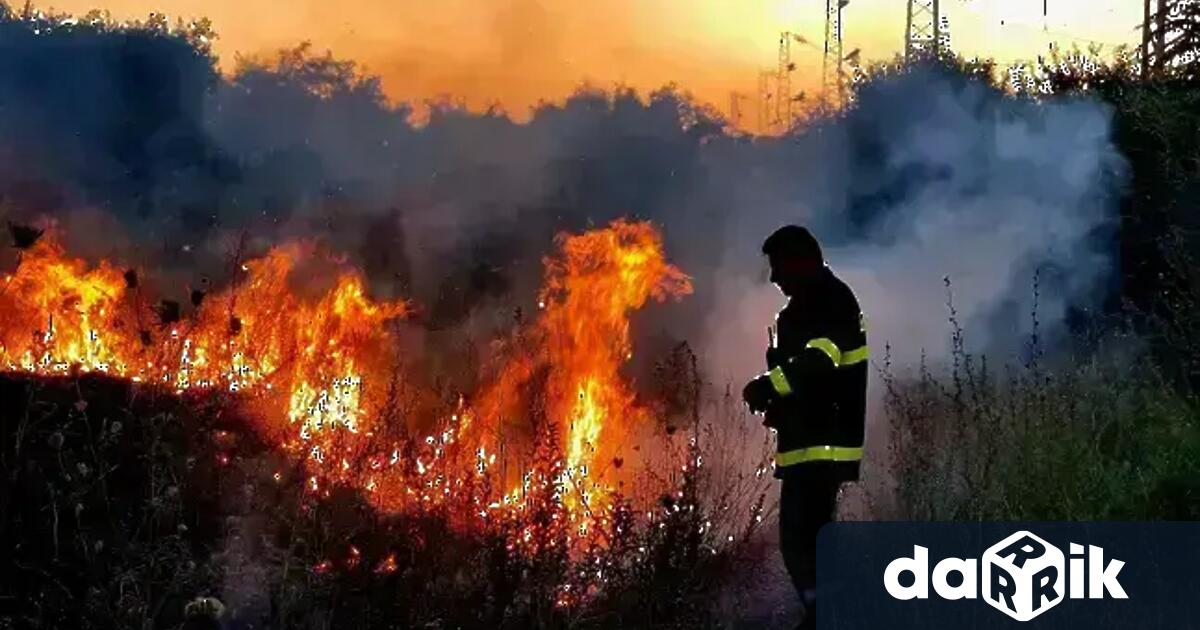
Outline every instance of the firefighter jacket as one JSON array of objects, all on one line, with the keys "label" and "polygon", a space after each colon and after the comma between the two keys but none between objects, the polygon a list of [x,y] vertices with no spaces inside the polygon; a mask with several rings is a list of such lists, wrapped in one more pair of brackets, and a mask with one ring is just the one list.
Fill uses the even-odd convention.
[{"label": "firefighter jacket", "polygon": [[800,295],[793,296],[777,316],[774,344],[767,352],[769,378],[775,393],[765,415],[765,424],[777,430],[776,476],[782,478],[809,465],[822,462],[839,481],[857,480],[864,441],[865,410],[869,352],[866,339],[866,323],[852,290],[825,266]]}]

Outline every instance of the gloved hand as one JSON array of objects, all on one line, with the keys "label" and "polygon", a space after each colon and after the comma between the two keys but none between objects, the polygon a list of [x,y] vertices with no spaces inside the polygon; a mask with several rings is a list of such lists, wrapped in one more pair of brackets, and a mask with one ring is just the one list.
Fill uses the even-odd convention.
[{"label": "gloved hand", "polygon": [[743,390],[742,395],[744,401],[748,406],[752,413],[764,413],[776,397],[776,393],[772,384],[767,375],[762,375],[748,382]]}]

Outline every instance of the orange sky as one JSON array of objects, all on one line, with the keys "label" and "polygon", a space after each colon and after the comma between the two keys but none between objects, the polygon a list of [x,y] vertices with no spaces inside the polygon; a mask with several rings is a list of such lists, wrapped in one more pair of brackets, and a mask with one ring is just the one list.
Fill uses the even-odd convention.
[{"label": "orange sky", "polygon": [[[215,47],[225,69],[232,66],[235,53],[260,54],[310,39],[317,50],[330,49],[336,56],[355,59],[383,78],[385,90],[392,99],[416,100],[447,93],[465,98],[473,108],[497,101],[519,118],[540,99],[560,99],[585,80],[605,87],[619,82],[645,91],[672,81],[727,112],[732,91],[755,94],[757,69],[775,67],[778,32],[793,29],[819,45],[823,30],[824,0],[340,0],[47,0],[38,5],[78,14],[99,6],[119,18],[142,17],[152,11],[165,12],[171,18],[210,17],[220,37]],[[942,0],[955,50],[1007,60],[1035,56],[1053,39],[1065,44],[1082,38],[1110,43],[1136,43],[1141,4],[1130,0],[1049,0],[1047,19],[1043,20],[1043,0]],[[888,56],[902,48],[905,0],[852,0],[844,11],[845,51],[858,47],[870,58]],[[819,81],[820,55],[816,47],[800,46],[795,54],[799,67],[793,83],[800,90]]]}]

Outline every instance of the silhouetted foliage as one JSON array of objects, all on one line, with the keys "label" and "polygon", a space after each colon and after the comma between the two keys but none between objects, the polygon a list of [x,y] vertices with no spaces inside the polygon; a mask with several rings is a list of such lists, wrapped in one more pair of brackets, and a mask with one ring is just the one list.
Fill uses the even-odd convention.
[{"label": "silhouetted foliage", "polygon": [[25,225],[9,222],[8,225],[12,241],[14,247],[20,250],[26,250],[33,246],[43,234],[44,230]]}]

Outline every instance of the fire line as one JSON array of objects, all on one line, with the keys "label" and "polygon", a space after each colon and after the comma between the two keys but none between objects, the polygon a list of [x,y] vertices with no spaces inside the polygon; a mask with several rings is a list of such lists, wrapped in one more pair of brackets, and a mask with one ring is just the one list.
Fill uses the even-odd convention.
[{"label": "fire line", "polygon": [[[329,289],[315,298],[303,298],[288,286],[297,264],[316,253],[311,244],[293,243],[275,247],[262,257],[245,263],[226,288],[202,299],[188,318],[165,303],[152,309],[135,274],[104,260],[93,266],[68,254],[52,235],[23,250],[16,270],[4,276],[0,302],[0,369],[45,376],[102,373],[184,393],[205,392],[230,396],[248,408],[256,430],[305,463],[307,491],[326,497],[334,484],[355,488],[381,512],[445,510],[462,527],[507,524],[515,533],[510,544],[528,548],[586,539],[612,525],[612,468],[596,465],[615,458],[629,430],[651,419],[618,371],[632,354],[628,316],[651,299],[678,298],[691,292],[690,278],[665,260],[660,233],[647,222],[616,221],[607,227],[556,238],[556,254],[544,258],[545,284],[539,296],[540,314],[500,360],[498,374],[475,395],[462,398],[456,408],[428,434],[411,436],[412,426],[393,409],[392,386],[401,377],[391,322],[411,313],[408,302],[372,300],[360,271],[344,270]],[[527,457],[503,443],[504,423],[540,414],[536,443]],[[551,533],[525,517],[539,493],[550,496]],[[529,405],[528,391],[537,385],[540,405]]]}]

